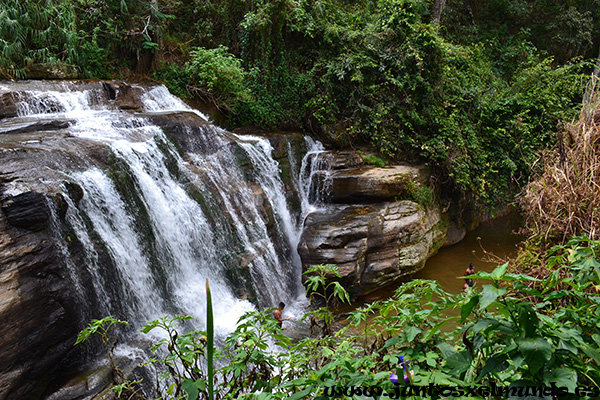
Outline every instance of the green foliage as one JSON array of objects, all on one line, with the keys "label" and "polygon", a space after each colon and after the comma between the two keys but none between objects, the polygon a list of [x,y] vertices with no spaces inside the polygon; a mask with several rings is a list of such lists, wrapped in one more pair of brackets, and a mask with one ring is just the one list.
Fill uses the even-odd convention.
[{"label": "green foliage", "polygon": [[99,320],[94,319],[89,323],[87,327],[80,332],[74,345],[87,341],[91,337],[98,335],[103,343],[109,363],[110,368],[113,372],[113,382],[117,387],[116,391],[121,392],[126,388],[128,392],[135,384],[134,382],[129,382],[125,381],[125,377],[123,371],[114,363],[114,350],[118,342],[117,336],[112,336],[108,333],[114,325],[127,325],[129,322],[119,320],[112,316],[108,316]]},{"label": "green foliage", "polygon": [[340,303],[350,303],[349,294],[336,278],[341,278],[337,265],[329,264],[323,265],[319,264],[308,268],[304,273],[306,276],[306,291],[310,298],[311,304],[315,304],[315,296],[324,301],[324,306],[320,307],[305,314],[302,320],[310,317],[311,325],[311,329],[322,321],[322,331],[324,335],[332,335],[332,324],[334,321],[334,315],[330,307]]},{"label": "green foliage", "polygon": [[189,78],[188,91],[197,94],[219,107],[230,109],[232,104],[236,102],[243,102],[247,100],[250,95],[244,85],[245,72],[241,65],[241,61],[231,54],[227,52],[227,48],[221,46],[214,49],[197,48],[191,52],[191,61],[185,66],[185,71]]},{"label": "green foliage", "polygon": [[85,341],[92,335],[99,334],[104,344],[110,344],[111,339],[108,333],[110,329],[113,325],[125,325],[129,322],[119,320],[112,316],[108,316],[99,320],[93,319],[86,328],[79,333],[76,341],[74,345],[76,345]]},{"label": "green foliage", "polygon": [[[430,2],[422,0],[381,0],[377,2],[346,2],[339,0],[320,0],[263,2],[258,0],[247,2],[205,3],[196,7],[195,12],[203,11],[203,38],[213,46],[224,43],[236,54],[247,72],[242,80],[250,95],[239,101],[233,96],[228,119],[232,125],[253,125],[270,128],[304,129],[318,134],[336,125],[338,144],[367,143],[374,145],[379,152],[393,159],[411,153],[436,166],[447,176],[450,189],[473,193],[480,202],[498,203],[510,201],[516,189],[526,181],[539,149],[547,146],[558,121],[571,116],[581,90],[580,79],[583,64],[558,65],[535,48],[525,35],[501,30],[474,34],[478,37],[469,42],[449,40],[443,35],[449,31],[430,25]],[[493,14],[494,7],[519,19],[536,10],[499,0],[490,5],[477,5]],[[238,35],[219,33],[236,26]],[[455,18],[457,10],[449,6],[449,18]],[[213,29],[208,26],[209,14]]]},{"label": "green foliage", "polygon": [[63,2],[51,0],[38,1],[28,0],[1,0],[0,5],[0,76],[7,78],[24,78],[26,74],[25,68],[35,63],[54,64],[68,63],[75,64],[82,60],[78,47],[82,41],[76,28],[77,17],[71,8]]},{"label": "green foliage", "polygon": [[[24,77],[29,63],[64,63],[76,65],[83,76],[104,78],[128,69],[143,72],[153,70],[153,78],[163,80],[176,95],[202,97],[226,112],[229,126],[251,125],[272,129],[294,129],[322,135],[339,145],[368,144],[392,160],[403,157],[405,153],[416,155],[441,171],[449,192],[473,193],[475,200],[492,204],[510,201],[515,191],[528,180],[531,164],[540,149],[552,144],[551,135],[560,119],[570,119],[581,92],[580,73],[593,67],[578,60],[577,55],[596,58],[600,25],[597,15],[598,0],[559,2],[544,0],[522,1],[507,0],[448,2],[440,26],[431,24],[431,0],[394,0],[360,1],[332,0],[273,1],[255,0],[188,0],[105,0],[27,1],[2,0],[0,15],[0,74],[4,77]],[[335,127],[335,136],[326,134]]]},{"label": "green foliage", "polygon": [[367,154],[369,155],[362,156],[362,162],[367,164],[376,166],[382,168],[386,166],[386,161],[383,159],[373,154]]},{"label": "green foliage", "polygon": [[161,68],[153,71],[151,75],[153,79],[164,82],[170,92],[179,97],[184,98],[189,98],[191,94],[187,91],[190,84],[190,77],[187,70],[184,66],[178,66],[174,64],[167,64]]},{"label": "green foliage", "polygon": [[431,206],[434,202],[435,198],[433,191],[429,188],[415,182],[411,179],[408,179],[404,184],[403,197],[409,200],[411,200],[427,208]]}]

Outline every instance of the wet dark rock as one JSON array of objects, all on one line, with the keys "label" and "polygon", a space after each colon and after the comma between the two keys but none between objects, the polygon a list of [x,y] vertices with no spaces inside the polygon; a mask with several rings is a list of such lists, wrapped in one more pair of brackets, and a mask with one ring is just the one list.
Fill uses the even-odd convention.
[{"label": "wet dark rock", "polygon": [[48,200],[46,196],[40,193],[32,192],[26,192],[18,195],[9,197],[1,208],[9,224],[15,227],[26,229],[30,231],[38,231],[45,230],[48,226],[50,215],[50,210],[48,204]]},{"label": "wet dark rock", "polygon": [[[48,230],[39,230],[35,232],[14,226],[15,222],[26,226],[39,228],[47,223],[48,210],[44,195],[37,193],[25,193],[17,197],[8,208],[12,223],[8,219],[4,212],[0,213],[0,322],[0,335],[2,346],[0,346],[0,399],[6,400],[30,398],[52,374],[56,365],[72,348],[72,339],[77,332],[75,309],[76,305],[72,289],[59,263],[55,240]],[[31,210],[27,210],[27,205],[32,206]]]},{"label": "wet dark rock", "polygon": [[102,80],[101,84],[103,88],[106,92],[109,100],[115,100],[116,98],[116,89],[110,83],[103,81]]},{"label": "wet dark rock", "polygon": [[64,181],[63,184],[69,196],[77,203],[83,198],[84,194],[82,187],[78,184],[74,182],[68,181]]},{"label": "wet dark rock", "polygon": [[10,93],[4,93],[0,94],[0,119],[13,117],[17,116],[17,107],[15,103],[15,94],[8,92]]},{"label": "wet dark rock", "polygon": [[31,121],[10,126],[0,128],[0,134],[18,134],[38,132],[53,131],[67,128],[74,122],[69,120],[43,120]]},{"label": "wet dark rock", "polygon": [[138,115],[148,117],[152,123],[161,127],[165,133],[178,147],[184,153],[193,153],[201,155],[205,155],[212,154],[220,150],[221,147],[233,142],[233,138],[225,133],[214,138],[214,131],[206,128],[211,124],[198,115],[192,112],[177,112],[175,113],[147,113]]},{"label": "wet dark rock", "polygon": [[[114,96],[114,100],[115,104],[118,108],[122,110],[133,111],[140,111],[143,109],[143,105],[140,98],[141,98],[142,88],[129,85],[124,83],[119,83],[121,84],[116,85],[116,93]],[[110,99],[111,94],[108,90],[107,93]]]},{"label": "wet dark rock", "polygon": [[363,161],[361,156],[355,152],[351,151],[337,151],[339,152],[327,153],[327,161],[329,164],[329,168],[335,170],[342,169],[355,168],[361,166]]}]

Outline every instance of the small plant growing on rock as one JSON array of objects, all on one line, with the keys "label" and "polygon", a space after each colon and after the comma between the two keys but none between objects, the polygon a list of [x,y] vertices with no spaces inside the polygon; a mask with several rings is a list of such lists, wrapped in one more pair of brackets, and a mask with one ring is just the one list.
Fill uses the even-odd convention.
[{"label": "small plant growing on rock", "polygon": [[125,379],[123,371],[114,363],[114,350],[118,343],[118,338],[115,336],[109,335],[110,328],[114,325],[127,325],[128,322],[116,319],[114,316],[108,316],[99,320],[97,319],[93,319],[86,328],[80,332],[74,345],[76,345],[85,341],[91,336],[95,334],[98,334],[106,350],[107,356],[109,361],[109,365],[113,373],[113,381],[116,385],[120,385],[124,383]]}]

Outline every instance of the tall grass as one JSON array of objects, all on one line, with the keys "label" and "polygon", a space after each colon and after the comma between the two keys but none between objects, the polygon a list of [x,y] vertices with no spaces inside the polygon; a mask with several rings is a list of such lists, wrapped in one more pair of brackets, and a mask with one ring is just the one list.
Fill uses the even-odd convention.
[{"label": "tall grass", "polygon": [[578,121],[567,123],[558,135],[558,143],[554,148],[543,153],[540,160],[544,171],[529,183],[520,202],[527,216],[526,225],[531,236],[547,240],[551,239],[564,242],[571,237],[587,233],[591,239],[598,239],[597,229],[600,225],[600,91],[598,77],[592,76],[587,88],[581,113]]}]

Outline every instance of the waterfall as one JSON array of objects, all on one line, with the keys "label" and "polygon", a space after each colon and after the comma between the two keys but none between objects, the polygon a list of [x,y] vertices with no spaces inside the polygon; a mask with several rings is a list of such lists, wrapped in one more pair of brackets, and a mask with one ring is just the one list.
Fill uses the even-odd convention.
[{"label": "waterfall", "polygon": [[[325,203],[331,187],[331,179],[328,161],[326,157],[329,153],[320,142],[314,140],[306,135],[305,139],[307,146],[307,152],[302,160],[302,164],[299,171],[297,187],[301,198],[301,209],[302,209],[301,222],[310,213],[322,209]],[[321,182],[317,181],[316,174],[325,175]]]},{"label": "waterfall", "polygon": [[302,159],[302,165],[292,165],[299,175],[292,178],[302,202],[301,216],[294,215],[287,202],[279,164],[272,156],[273,148],[267,139],[255,136],[233,135],[207,123],[202,127],[182,125],[185,138],[199,148],[184,151],[152,120],[156,117],[189,113],[207,119],[199,112],[191,109],[162,86],[146,88],[136,87],[141,105],[135,112],[123,112],[113,101],[108,101],[100,85],[78,85],[66,83],[59,87],[25,88],[17,101],[18,118],[25,122],[53,118],[69,121],[68,136],[110,151],[110,166],[99,168],[95,160],[87,160],[84,167],[71,168],[67,165],[60,173],[69,181],[82,187],[83,197],[76,201],[63,189],[68,207],[65,221],[71,233],[61,249],[70,275],[81,298],[90,303],[87,318],[98,318],[111,313],[138,326],[168,314],[184,313],[194,317],[195,328],[205,328],[205,280],[209,279],[213,296],[216,331],[221,336],[234,329],[237,319],[245,312],[260,307],[271,307],[283,300],[292,306],[286,310],[298,313],[304,290],[301,283],[301,262],[296,249],[300,235],[302,219],[310,209],[311,169],[317,166],[317,155],[324,150],[319,143],[307,139],[308,154]]}]

